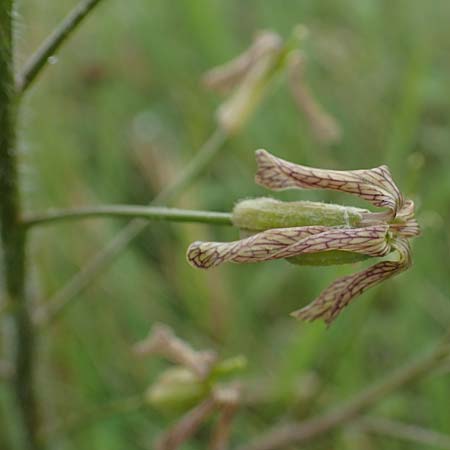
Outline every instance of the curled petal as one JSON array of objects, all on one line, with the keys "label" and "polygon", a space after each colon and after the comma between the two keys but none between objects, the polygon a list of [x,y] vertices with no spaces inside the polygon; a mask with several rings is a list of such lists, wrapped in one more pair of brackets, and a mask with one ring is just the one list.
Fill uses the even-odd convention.
[{"label": "curled petal", "polygon": [[415,211],[414,202],[411,200],[407,199],[404,203],[403,207],[399,210],[395,218],[395,222],[391,224],[391,229],[396,230],[400,236],[404,237],[412,237],[420,235],[420,227],[416,220],[414,216]]},{"label": "curled petal", "polygon": [[396,231],[400,236],[408,238],[410,237],[414,237],[420,235],[421,231],[420,226],[416,220],[412,219],[404,223],[397,223],[391,224],[390,228],[394,231]]},{"label": "curled petal", "polygon": [[360,228],[330,228],[318,226],[270,229],[242,240],[228,243],[208,242],[195,242],[188,248],[187,257],[189,262],[199,268],[211,268],[227,261],[231,261],[239,263],[246,263],[259,262],[274,259],[286,259],[304,253],[314,253],[332,250],[341,250],[375,256],[385,256],[391,249],[386,238],[389,227],[383,224]]},{"label": "curled petal", "polygon": [[409,199],[406,199],[402,207],[397,213],[396,219],[402,219],[400,220],[406,221],[414,219],[415,213],[415,206],[413,201]]},{"label": "curled petal", "polygon": [[362,228],[336,228],[330,229],[322,233],[305,238],[293,244],[274,255],[277,259],[282,258],[287,258],[304,253],[312,253],[321,252],[329,250],[341,250],[359,253],[371,256],[384,256],[390,252],[391,247],[386,238],[389,226],[385,224],[380,224]]},{"label": "curled petal", "polygon": [[265,261],[272,258],[278,252],[304,238],[315,234],[322,233],[328,229],[322,226],[309,226],[307,227],[299,227],[272,229],[262,232],[241,240],[227,243],[215,242],[205,242],[197,241],[191,244],[187,251],[187,258],[190,263],[196,267],[205,269],[217,266],[227,261],[232,261],[240,263]]},{"label": "curled petal", "polygon": [[364,270],[352,275],[346,276],[335,281],[316,299],[309,305],[304,308],[293,312],[291,315],[301,320],[312,321],[318,319],[322,319],[328,324],[335,320],[343,308],[347,306],[354,299],[368,289],[385,280],[409,268],[411,264],[411,254],[409,244],[405,239],[398,239],[391,244],[399,254],[399,261],[382,261]]},{"label": "curled petal", "polygon": [[345,171],[317,169],[295,164],[276,157],[261,149],[256,151],[258,169],[255,180],[259,184],[273,190],[282,190],[291,188],[310,189],[323,189],[340,191],[356,195],[378,207],[386,207],[390,209],[393,217],[403,205],[403,198],[392,178],[387,166],[381,166],[373,169]]}]

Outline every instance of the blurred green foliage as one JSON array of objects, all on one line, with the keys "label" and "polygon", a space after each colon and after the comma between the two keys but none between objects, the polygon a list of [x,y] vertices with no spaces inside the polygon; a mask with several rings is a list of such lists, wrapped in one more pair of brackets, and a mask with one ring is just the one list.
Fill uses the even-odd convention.
[{"label": "blurred green foliage", "polygon": [[[29,210],[108,203],[145,204],[180,171],[215,127],[214,112],[221,98],[204,90],[199,80],[204,71],[229,59],[248,46],[255,31],[270,28],[286,37],[297,22],[308,26],[310,34],[303,47],[309,62],[305,75],[319,101],[338,119],[344,133],[341,142],[330,147],[318,145],[282,82],[268,97],[245,129],[229,143],[205,176],[179,199],[178,206],[229,212],[239,198],[268,194],[253,183],[255,149],[262,147],[290,161],[324,168],[355,169],[388,164],[399,187],[416,202],[423,235],[414,242],[414,266],[410,271],[364,294],[327,330],[321,323],[299,324],[287,314],[312,300],[333,279],[354,269],[347,267],[312,268],[292,266],[283,261],[247,266],[228,265],[210,272],[196,271],[185,262],[185,249],[193,239],[236,239],[236,230],[198,225],[155,223],[74,303],[59,322],[41,334],[38,362],[38,395],[50,425],[143,392],[166,365],[157,359],[139,360],[129,351],[155,321],[166,322],[198,348],[214,348],[224,357],[245,353],[250,367],[243,376],[259,396],[264,392],[271,400],[243,409],[237,419],[232,442],[242,443],[284,417],[305,418],[368,384],[433,342],[450,321],[450,149],[450,85],[448,78],[450,71],[450,3],[446,0],[385,0],[225,1],[105,0],[83,25],[29,91],[21,119],[21,139],[23,191]],[[32,293],[39,302],[50,296],[125,224],[122,220],[99,219],[32,230]],[[51,448],[111,450],[152,449],[152,439],[168,425],[167,420],[149,407],[125,414],[89,421],[56,436]],[[381,414],[450,432],[450,386],[448,371],[388,397],[375,409]],[[75,2],[66,0],[20,1],[19,64],[31,52]],[[418,449],[423,447],[375,437],[357,439],[349,430],[344,429],[308,448],[359,449]],[[349,197],[328,192],[277,192],[276,198],[336,201],[367,207]],[[0,428],[13,428],[14,408],[2,415]],[[205,449],[202,433],[186,449]],[[12,405],[11,394],[0,385],[0,396]]]}]

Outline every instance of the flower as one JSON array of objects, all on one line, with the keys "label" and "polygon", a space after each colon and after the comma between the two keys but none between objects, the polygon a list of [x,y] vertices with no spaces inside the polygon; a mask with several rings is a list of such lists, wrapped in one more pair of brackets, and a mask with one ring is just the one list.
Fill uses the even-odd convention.
[{"label": "flower", "polygon": [[302,44],[307,34],[306,28],[298,24],[293,30],[290,37],[284,39],[278,34],[269,30],[262,30],[256,34],[251,45],[239,55],[230,61],[209,70],[203,77],[203,84],[209,89],[225,95],[225,99],[220,105],[217,111],[216,116],[219,126],[229,134],[234,134],[244,127],[259,105],[281,75],[287,73],[288,82],[293,99],[297,107],[306,119],[314,137],[322,143],[329,144],[337,142],[341,134],[339,126],[334,118],[328,114],[316,99],[307,84],[305,74],[306,57],[297,47]]},{"label": "flower", "polygon": [[262,31],[255,36],[253,44],[244,52],[232,60],[207,72],[204,77],[204,84],[210,89],[225,93],[231,91],[231,95],[221,104],[217,112],[217,119],[220,126],[229,133],[233,134],[242,128],[259,104],[278,73],[284,70],[286,63],[286,55],[289,49],[278,34],[270,31]]},{"label": "flower", "polygon": [[[269,199],[248,200],[237,205],[233,214],[234,224],[255,233],[238,241],[225,243],[217,242],[194,242],[187,250],[188,261],[196,267],[208,269],[227,261],[239,263],[259,262],[276,259],[287,259],[299,264],[327,264],[346,263],[369,257],[383,257],[392,252],[397,252],[397,260],[384,260],[362,271],[346,276],[335,281],[307,306],[292,313],[294,317],[308,321],[322,319],[329,325],[350,302],[371,287],[409,268],[411,264],[411,253],[409,238],[420,235],[420,228],[414,217],[414,203],[410,200],[405,200],[394,182],[387,166],[382,166],[371,169],[346,171],[317,169],[295,164],[276,157],[264,150],[258,150],[256,154],[258,169],[255,180],[259,184],[272,190],[299,189],[325,189],[339,191],[355,195],[380,208],[386,208],[381,212],[372,212],[367,210],[313,202],[298,202],[284,203]],[[277,227],[276,222],[287,223],[282,210],[295,210],[294,221],[285,226]]]}]

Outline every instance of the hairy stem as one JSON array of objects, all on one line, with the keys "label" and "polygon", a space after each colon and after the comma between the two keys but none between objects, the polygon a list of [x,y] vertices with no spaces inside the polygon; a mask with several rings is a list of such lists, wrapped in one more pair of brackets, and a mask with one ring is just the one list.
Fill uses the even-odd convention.
[{"label": "hairy stem", "polygon": [[[147,228],[148,222],[141,219],[134,219],[112,240],[89,261],[84,266],[72,279],[51,297],[36,315],[35,319],[38,325],[44,325],[50,323],[62,313],[67,306],[95,280],[100,273],[104,271],[127,246],[136,237]],[[219,127],[204,144],[176,180],[159,194],[150,204],[170,203],[190,185],[194,182],[214,158],[223,146],[227,138],[227,133]]]},{"label": "hairy stem", "polygon": [[448,334],[431,352],[426,353],[416,360],[400,368],[389,374],[382,380],[373,384],[353,397],[348,401],[333,408],[329,412],[301,423],[289,423],[276,426],[260,436],[251,443],[238,447],[237,450],[272,450],[289,447],[289,445],[302,444],[324,435],[349,422],[390,393],[406,385],[415,381],[440,365],[445,358],[450,355],[450,338]]},{"label": "hairy stem", "polygon": [[101,205],[97,206],[58,210],[51,210],[46,213],[38,214],[31,214],[24,217],[22,224],[26,227],[51,224],[62,221],[75,220],[103,217],[119,217],[138,218],[150,220],[181,222],[207,223],[221,225],[232,225],[231,217],[231,213],[191,210],[187,210],[172,208],[128,205]]},{"label": "hairy stem", "polygon": [[0,4],[0,191],[1,195],[0,207],[1,242],[3,253],[3,263],[5,287],[7,301],[14,305],[12,316],[14,327],[15,346],[14,353],[13,381],[23,432],[23,448],[34,450],[40,448],[38,436],[38,418],[33,376],[34,368],[34,340],[32,323],[26,300],[25,280],[26,276],[25,253],[25,233],[20,224],[21,206],[19,183],[16,138],[16,123],[17,95],[14,87],[13,48],[13,0],[3,0]]},{"label": "hairy stem", "polygon": [[102,0],[82,0],[62,21],[47,38],[30,58],[23,69],[16,78],[17,91],[21,93],[25,92],[36,78],[40,72],[44,69],[50,56],[54,55],[68,37],[87,16]]}]

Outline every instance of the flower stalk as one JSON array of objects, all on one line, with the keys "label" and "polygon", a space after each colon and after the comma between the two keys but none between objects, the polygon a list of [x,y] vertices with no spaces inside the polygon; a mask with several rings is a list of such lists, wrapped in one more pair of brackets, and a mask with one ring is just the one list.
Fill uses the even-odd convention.
[{"label": "flower stalk", "polygon": [[57,210],[50,210],[44,213],[31,214],[25,215],[22,221],[22,225],[27,228],[42,225],[54,224],[63,221],[86,219],[104,217],[113,217],[138,218],[150,220],[195,223],[206,223],[220,225],[232,225],[231,217],[231,213],[191,210],[187,210],[175,208],[131,205],[101,205],[97,206]]}]

